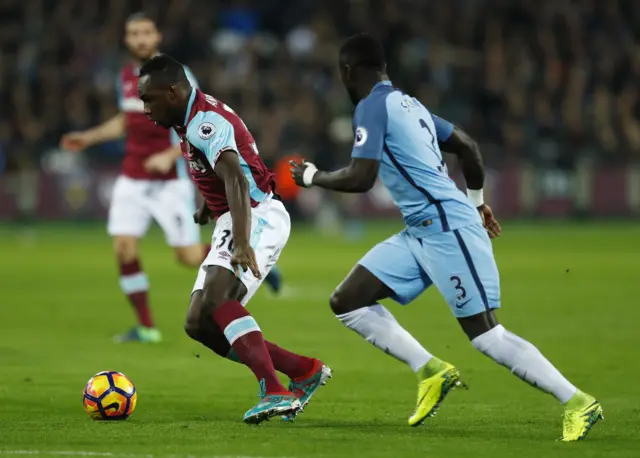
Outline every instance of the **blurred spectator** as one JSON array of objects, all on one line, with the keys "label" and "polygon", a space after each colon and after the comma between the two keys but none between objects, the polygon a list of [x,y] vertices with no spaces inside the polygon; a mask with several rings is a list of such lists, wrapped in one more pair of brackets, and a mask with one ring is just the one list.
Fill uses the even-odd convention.
[{"label": "blurred spectator", "polygon": [[602,163],[640,159],[640,11],[633,0],[556,0],[550,3],[533,0],[274,0],[267,2],[256,0],[112,0],[48,2],[43,0],[2,0],[0,6],[0,168],[35,168],[41,155],[57,144],[61,132],[85,128],[111,115],[116,108],[113,81],[126,56],[121,41],[124,19],[141,8],[157,19],[165,37],[163,48],[192,67],[205,90],[225,101],[244,117],[258,139],[261,152],[272,165],[284,154],[299,153],[316,161],[321,167],[330,168],[347,161],[350,136],[343,134],[352,109],[336,77],[336,54],[342,37],[364,30],[382,38],[388,57],[390,74],[396,85],[417,96],[434,111],[465,127],[483,145],[488,165],[525,160],[543,166],[572,168],[577,155],[589,155]]}]

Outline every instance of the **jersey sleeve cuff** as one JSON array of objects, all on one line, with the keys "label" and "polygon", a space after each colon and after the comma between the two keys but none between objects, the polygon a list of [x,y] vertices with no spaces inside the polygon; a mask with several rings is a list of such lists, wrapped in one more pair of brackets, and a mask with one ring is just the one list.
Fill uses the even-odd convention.
[{"label": "jersey sleeve cuff", "polygon": [[221,154],[227,151],[231,151],[237,154],[237,153],[236,149],[230,146],[227,146],[217,151],[217,152],[214,156],[213,160],[211,161],[211,165],[214,166],[217,162]]},{"label": "jersey sleeve cuff", "polygon": [[360,159],[364,159],[380,161],[382,156],[378,155],[374,155],[363,151],[353,150],[351,156],[353,158]]}]

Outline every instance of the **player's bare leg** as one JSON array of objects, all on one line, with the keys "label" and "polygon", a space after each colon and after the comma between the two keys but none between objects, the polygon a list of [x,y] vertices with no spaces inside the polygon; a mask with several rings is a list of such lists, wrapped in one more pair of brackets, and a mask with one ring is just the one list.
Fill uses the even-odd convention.
[{"label": "player's bare leg", "polygon": [[509,331],[499,324],[493,310],[458,320],[474,347],[498,363],[510,369],[512,373],[529,384],[556,397],[565,407],[563,418],[563,441],[573,441],[583,439],[597,421],[603,418],[601,405],[595,398],[579,390],[566,379],[541,353],[534,345]]},{"label": "player's bare leg", "polygon": [[386,353],[404,362],[416,373],[419,384],[416,410],[409,420],[411,427],[421,423],[429,416],[433,416],[449,390],[460,383],[458,371],[452,366],[429,353],[408,331],[399,324],[389,310],[377,302],[393,296],[394,292],[363,266],[357,264],[347,277],[338,287],[331,297],[330,304],[333,311],[342,323],[363,337],[369,342]]},{"label": "player's bare leg", "polygon": [[175,247],[174,251],[177,261],[182,265],[189,267],[199,267],[206,257],[210,249],[210,244],[194,244],[194,245]]},{"label": "player's bare leg", "polygon": [[[215,326],[223,333],[229,345],[239,360],[250,368],[260,383],[262,400],[259,404],[245,414],[245,423],[259,423],[274,416],[294,413],[302,406],[295,396],[281,384],[275,371],[274,365],[258,324],[242,305],[240,301],[246,293],[246,289],[234,273],[220,266],[209,266],[202,291],[200,295],[194,294],[187,322],[187,331],[189,335],[204,343],[218,354],[224,354],[226,349],[216,340]],[[225,357],[229,357],[230,351],[226,351]],[[199,326],[194,326],[195,321]]]},{"label": "player's bare leg", "polygon": [[118,342],[135,341],[153,343],[161,341],[161,335],[155,327],[150,309],[148,296],[149,282],[147,277],[142,268],[138,250],[138,238],[133,236],[119,235],[113,237],[113,245],[120,271],[120,285],[122,290],[127,297],[136,314],[138,325],[128,332],[114,338]]}]

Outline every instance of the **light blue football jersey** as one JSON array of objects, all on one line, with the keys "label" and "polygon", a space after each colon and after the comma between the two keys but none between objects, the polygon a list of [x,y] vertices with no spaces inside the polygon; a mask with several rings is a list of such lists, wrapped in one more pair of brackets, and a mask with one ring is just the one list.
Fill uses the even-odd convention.
[{"label": "light blue football jersey", "polygon": [[452,124],[432,114],[416,99],[393,87],[388,80],[375,85],[369,95],[357,105],[354,116],[355,139],[351,157],[376,160],[380,162],[379,177],[400,210],[408,228],[418,236],[436,232],[446,232],[472,224],[481,222],[478,211],[449,176],[437,141],[447,141],[453,130]]}]

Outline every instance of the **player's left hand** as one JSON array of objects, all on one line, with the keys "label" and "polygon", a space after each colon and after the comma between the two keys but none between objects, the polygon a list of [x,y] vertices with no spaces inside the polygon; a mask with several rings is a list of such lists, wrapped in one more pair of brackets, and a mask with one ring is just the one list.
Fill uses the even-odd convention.
[{"label": "player's left hand", "polygon": [[240,269],[241,267],[245,271],[250,269],[256,279],[261,279],[262,277],[257,264],[255,253],[252,247],[247,244],[246,246],[240,245],[235,245],[233,251],[231,262],[233,268],[236,276],[240,276],[242,273]]},{"label": "player's left hand", "polygon": [[175,165],[176,160],[174,156],[170,154],[162,152],[164,153],[158,153],[151,156],[145,161],[144,166],[145,170],[149,173],[164,174],[168,174]]},{"label": "player's left hand", "polygon": [[489,235],[492,239],[500,236],[501,232],[501,227],[499,223],[493,214],[491,209],[488,205],[484,204],[477,208],[483,220],[483,224]]},{"label": "player's left hand", "polygon": [[309,181],[311,181],[314,173],[317,169],[314,164],[304,161],[299,162],[292,160],[288,162],[291,166],[290,170],[293,178],[296,184],[301,187],[312,187],[312,182],[305,183],[305,170],[313,171],[310,176],[308,176]]}]

